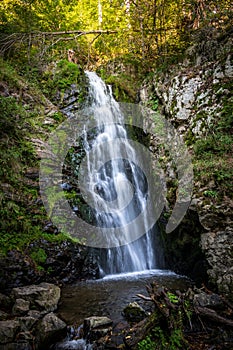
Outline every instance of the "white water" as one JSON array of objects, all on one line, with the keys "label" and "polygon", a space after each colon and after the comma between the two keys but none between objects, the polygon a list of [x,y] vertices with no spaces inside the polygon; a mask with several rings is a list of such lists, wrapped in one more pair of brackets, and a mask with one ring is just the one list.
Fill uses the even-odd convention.
[{"label": "white water", "polygon": [[[90,110],[96,121],[97,127],[96,138],[90,139],[87,134],[84,141],[87,158],[88,178],[85,180],[87,184],[95,211],[96,222],[99,227],[108,228],[120,228],[125,238],[130,234],[128,223],[136,218],[144,209],[146,205],[147,195],[147,187],[145,177],[135,164],[137,164],[137,156],[135,151],[127,139],[127,132],[123,123],[124,119],[119,106],[113,97],[111,87],[105,85],[103,81],[93,72],[86,72],[90,85],[89,90]],[[118,236],[111,237],[116,248],[103,249],[100,259],[100,267],[104,275],[149,270],[158,268],[159,259],[161,255],[156,248],[157,233],[156,228],[149,229],[149,219],[146,212],[145,212],[139,229],[146,233],[143,237],[131,243],[122,246]],[[121,138],[122,156],[119,160],[119,150],[114,140]],[[108,160],[99,170],[99,161],[104,158]],[[89,153],[91,149],[95,149],[95,154],[94,158],[89,158]]]}]

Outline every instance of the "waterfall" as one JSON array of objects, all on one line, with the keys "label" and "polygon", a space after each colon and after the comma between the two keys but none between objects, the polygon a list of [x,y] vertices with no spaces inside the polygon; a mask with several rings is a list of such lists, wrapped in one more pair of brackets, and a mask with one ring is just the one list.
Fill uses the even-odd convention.
[{"label": "waterfall", "polygon": [[[125,237],[130,234],[128,224],[138,216],[145,209],[148,193],[148,187],[147,180],[143,172],[137,165],[137,155],[132,145],[127,137],[127,132],[124,123],[124,119],[119,105],[115,100],[110,86],[105,85],[103,81],[93,72],[86,72],[89,82],[89,113],[93,115],[95,119],[97,127],[92,138],[88,137],[88,132],[84,129],[84,146],[86,153],[88,173],[85,183],[89,190],[89,195],[93,204],[95,221],[97,226],[105,228],[118,228]],[[131,243],[122,245],[117,235],[111,238],[114,242],[114,247],[100,249],[100,256],[99,263],[103,274],[113,274],[125,272],[131,272],[147,270],[158,268],[161,255],[158,250],[158,236],[157,227],[150,228],[148,215],[145,213],[137,229],[143,230],[146,233],[140,238]],[[119,148],[113,140],[121,139],[122,156],[119,159]],[[107,160],[104,165],[99,168],[99,161],[104,156]],[[96,150],[92,159],[89,154],[91,150]]]}]

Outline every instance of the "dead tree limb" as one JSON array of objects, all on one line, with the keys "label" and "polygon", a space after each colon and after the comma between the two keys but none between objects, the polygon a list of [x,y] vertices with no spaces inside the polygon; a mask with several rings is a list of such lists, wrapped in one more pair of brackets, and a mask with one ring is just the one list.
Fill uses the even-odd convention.
[{"label": "dead tree limb", "polygon": [[226,318],[219,315],[213,310],[206,307],[198,307],[200,306],[196,307],[195,308],[196,313],[211,320],[224,325],[233,327],[233,320],[227,319]]}]

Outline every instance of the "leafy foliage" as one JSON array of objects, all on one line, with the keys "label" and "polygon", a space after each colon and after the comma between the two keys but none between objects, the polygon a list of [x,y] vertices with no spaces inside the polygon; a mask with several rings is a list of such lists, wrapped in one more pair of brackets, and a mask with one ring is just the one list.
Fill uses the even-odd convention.
[{"label": "leafy foliage", "polygon": [[216,187],[203,194],[207,197],[222,199],[224,195],[231,196],[233,190],[232,185],[233,168],[231,160],[233,139],[232,126],[233,115],[232,114],[233,102],[232,98],[229,99],[223,99],[223,109],[219,117],[213,120],[209,126],[207,135],[201,139],[194,141],[194,149],[195,153],[194,162],[194,170],[197,179],[201,179],[202,183],[207,183],[212,180]]},{"label": "leafy foliage", "polygon": [[[36,88],[31,86],[21,77],[17,74],[15,70],[2,60],[0,60],[1,74],[0,73],[2,87],[5,89],[6,93],[10,90],[14,96],[0,96],[0,149],[1,147],[0,168],[0,255],[5,254],[10,250],[16,249],[22,251],[33,242],[43,238],[49,241],[60,241],[70,239],[67,235],[60,233],[55,235],[44,232],[44,226],[48,219],[45,209],[39,200],[39,190],[37,180],[33,181],[25,176],[25,173],[29,167],[37,168],[39,164],[37,156],[35,152],[35,147],[30,140],[32,136],[47,132],[51,130],[51,125],[46,126],[41,123],[41,112],[45,98]],[[54,121],[53,127],[64,119],[61,113],[57,112],[49,118]],[[37,252],[31,256],[39,266],[42,256],[42,252]],[[33,106],[27,104],[25,99],[33,100]]]},{"label": "leafy foliage", "polygon": [[[41,60],[44,56],[45,52],[49,50],[49,55],[55,56],[59,51],[60,58],[69,47],[75,48],[80,62],[88,58],[87,64],[97,61],[101,62],[130,53],[141,60],[148,71],[154,65],[157,59],[164,61],[173,54],[178,55],[183,52],[188,43],[192,40],[190,35],[192,30],[197,30],[203,26],[214,26],[218,28],[225,25],[231,18],[231,6],[228,0],[221,1],[191,0],[156,0],[147,0],[137,1],[127,0],[123,1],[115,0],[110,1],[104,0],[97,2],[93,0],[70,1],[64,0],[37,0],[33,1],[25,0],[2,0],[0,4],[0,22],[1,32],[7,34],[18,32],[24,33],[37,32],[37,36],[30,36],[20,42],[25,44],[24,55],[39,55]],[[98,30],[116,30],[115,34],[109,35],[91,34],[83,38],[75,34],[68,36],[66,32],[79,29],[83,31]],[[63,31],[63,36],[39,35],[39,32],[52,32]],[[9,41],[6,47],[11,46]]]},{"label": "leafy foliage", "polygon": [[57,93],[64,93],[72,84],[76,84],[80,91],[79,98],[80,102],[83,102],[84,98],[86,94],[86,77],[83,72],[83,71],[78,65],[67,61],[66,59],[58,61],[52,73],[50,69],[46,71],[42,74],[40,83],[43,91],[46,95],[52,99],[56,97]]}]

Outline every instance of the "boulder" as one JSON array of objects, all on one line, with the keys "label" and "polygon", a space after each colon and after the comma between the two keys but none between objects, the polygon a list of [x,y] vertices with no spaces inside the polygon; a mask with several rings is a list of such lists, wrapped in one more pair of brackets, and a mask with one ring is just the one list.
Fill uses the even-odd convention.
[{"label": "boulder", "polygon": [[30,301],[29,301],[22,299],[16,299],[15,303],[12,310],[13,315],[22,315],[26,314],[29,310],[30,306]]},{"label": "boulder", "polygon": [[94,341],[106,336],[106,335],[110,333],[112,329],[112,320],[107,317],[103,317],[93,316],[88,318],[84,319],[84,338],[88,339],[90,341]]},{"label": "boulder", "polygon": [[46,283],[42,283],[38,285],[32,285],[23,287],[13,288],[12,293],[13,297],[16,299],[23,299],[26,301],[30,302],[30,308],[39,309],[40,311],[49,312],[56,310],[58,302],[60,298],[60,288],[57,286],[52,284]]},{"label": "boulder", "polygon": [[67,328],[66,324],[53,313],[49,313],[44,316],[42,320],[40,320],[36,328],[35,329],[36,343],[39,344],[38,349],[44,349],[53,343],[54,343],[60,340],[65,337]]},{"label": "boulder", "polygon": [[31,316],[26,315],[28,316],[23,317],[19,317],[18,320],[20,324],[20,327],[22,331],[30,331],[34,325],[35,325],[38,320],[39,319]]},{"label": "boulder", "polygon": [[194,295],[193,302],[194,306],[208,307],[215,308],[220,308],[224,306],[223,302],[220,296],[216,294],[208,294],[204,292],[200,292],[200,293]]},{"label": "boulder", "polygon": [[4,344],[9,343],[14,341],[17,333],[19,332],[20,328],[20,324],[18,320],[6,320],[4,321],[0,321],[0,344]]},{"label": "boulder", "polygon": [[133,303],[130,303],[124,308],[123,313],[127,321],[132,322],[139,322],[144,319],[147,315],[144,309],[136,302],[131,302]]}]

